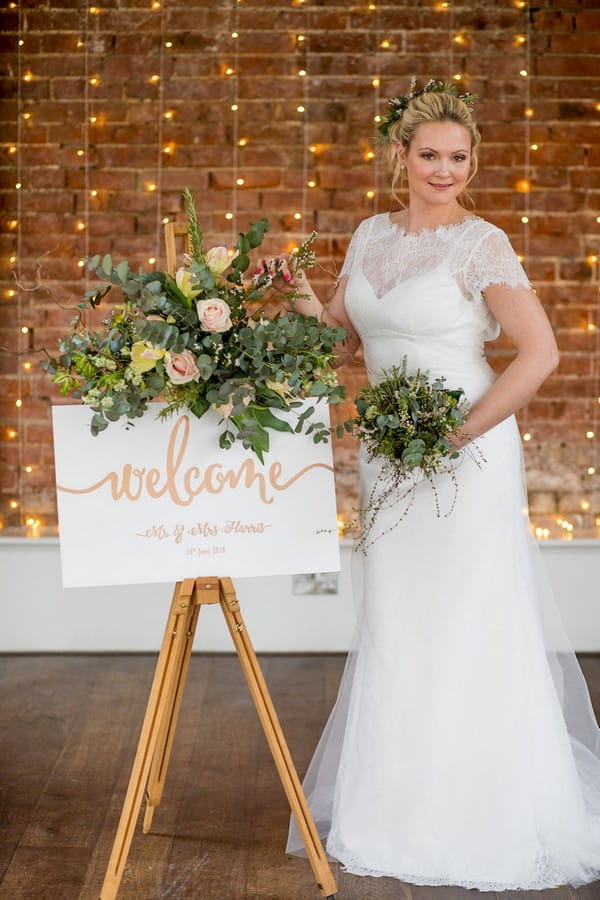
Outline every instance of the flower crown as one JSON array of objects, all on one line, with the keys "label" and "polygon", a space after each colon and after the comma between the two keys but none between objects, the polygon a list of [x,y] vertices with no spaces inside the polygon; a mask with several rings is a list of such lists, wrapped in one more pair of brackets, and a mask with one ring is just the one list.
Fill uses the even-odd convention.
[{"label": "flower crown", "polygon": [[448,94],[470,105],[474,104],[478,98],[470,93],[459,94],[456,86],[452,83],[434,79],[430,79],[423,88],[416,90],[416,76],[412,77],[408,95],[392,98],[387,102],[391,109],[377,128],[381,135],[377,137],[380,142],[389,141],[389,132],[392,125],[401,119],[404,112],[412,100],[426,93],[443,93]]}]

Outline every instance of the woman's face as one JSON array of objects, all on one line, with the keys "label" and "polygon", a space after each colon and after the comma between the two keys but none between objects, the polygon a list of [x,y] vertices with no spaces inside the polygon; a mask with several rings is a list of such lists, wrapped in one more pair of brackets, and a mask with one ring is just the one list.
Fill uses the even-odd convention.
[{"label": "woman's face", "polygon": [[417,199],[428,205],[442,205],[455,202],[457,198],[464,189],[469,176],[471,163],[471,138],[469,132],[460,124],[453,122],[433,122],[420,124],[417,128],[408,150],[399,145],[399,157],[406,167],[411,203]]}]

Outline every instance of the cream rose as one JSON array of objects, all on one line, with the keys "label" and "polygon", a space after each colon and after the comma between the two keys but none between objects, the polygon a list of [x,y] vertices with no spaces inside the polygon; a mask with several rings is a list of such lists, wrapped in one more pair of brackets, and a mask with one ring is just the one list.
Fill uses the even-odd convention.
[{"label": "cream rose", "polygon": [[197,359],[191,351],[186,349],[180,353],[167,353],[165,357],[165,370],[171,382],[175,384],[184,384],[193,380],[198,381],[200,377],[200,373],[197,364]]},{"label": "cream rose", "polygon": [[233,409],[233,401],[231,398],[225,403],[220,405],[212,404],[212,408],[224,419],[228,419],[230,416]]},{"label": "cream rose", "polygon": [[227,302],[217,297],[198,301],[196,305],[197,313],[202,329],[211,332],[224,332],[228,330],[232,327],[232,322],[230,316],[230,308]]},{"label": "cream rose", "polygon": [[210,248],[206,254],[206,264],[212,273],[217,276],[222,274],[222,273],[228,266],[230,262],[230,257],[227,249],[224,245]]}]

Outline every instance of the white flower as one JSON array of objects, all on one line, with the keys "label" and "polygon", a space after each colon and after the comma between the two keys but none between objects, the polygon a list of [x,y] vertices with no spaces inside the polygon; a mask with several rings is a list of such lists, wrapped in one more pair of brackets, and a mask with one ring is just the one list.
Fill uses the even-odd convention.
[{"label": "white flower", "polygon": [[230,316],[230,308],[227,302],[218,297],[201,300],[197,302],[196,306],[197,312],[201,327],[205,330],[210,332],[217,333],[228,331],[232,326],[232,322]]}]

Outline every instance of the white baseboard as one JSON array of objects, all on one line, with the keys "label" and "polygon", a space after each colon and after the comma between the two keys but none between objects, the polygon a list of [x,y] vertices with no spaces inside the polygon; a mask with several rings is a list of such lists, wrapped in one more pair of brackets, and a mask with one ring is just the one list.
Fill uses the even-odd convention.
[{"label": "white baseboard", "polygon": [[[64,589],[61,584],[58,538],[1,538],[0,543],[0,598],[3,626],[0,632],[0,652],[154,652],[160,647],[173,585],[153,584],[132,586]],[[342,566],[336,594],[294,594],[293,576],[240,579],[235,582],[244,618],[255,649],[262,652],[344,652],[349,646],[354,620],[350,575],[351,542],[342,540]],[[576,651],[600,652],[600,540],[577,540],[569,541],[545,541],[540,544],[566,627]],[[232,643],[218,607],[202,609],[194,649],[215,652],[232,651]]]}]

